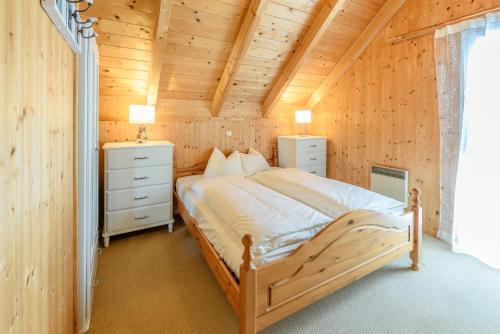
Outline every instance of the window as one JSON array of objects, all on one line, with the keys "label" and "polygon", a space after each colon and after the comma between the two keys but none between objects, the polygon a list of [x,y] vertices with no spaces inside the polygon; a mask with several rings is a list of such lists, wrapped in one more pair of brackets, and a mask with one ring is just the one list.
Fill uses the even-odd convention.
[{"label": "window", "polygon": [[464,75],[464,98],[462,132],[455,198],[454,221],[458,251],[473,255],[489,265],[500,269],[500,216],[497,211],[500,206],[500,29],[486,30],[486,35],[478,37],[470,47]]}]

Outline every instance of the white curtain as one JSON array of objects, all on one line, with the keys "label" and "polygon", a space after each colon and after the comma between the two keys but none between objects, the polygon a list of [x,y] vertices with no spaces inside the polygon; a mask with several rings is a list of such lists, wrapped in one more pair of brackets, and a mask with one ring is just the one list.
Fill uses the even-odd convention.
[{"label": "white curtain", "polygon": [[436,31],[435,40],[441,143],[441,224],[438,236],[452,244],[454,251],[471,255],[492,266],[500,269],[500,216],[495,213],[496,206],[500,206],[500,197],[496,193],[500,188],[500,135],[500,100],[500,14],[488,14],[485,18],[468,21]]}]

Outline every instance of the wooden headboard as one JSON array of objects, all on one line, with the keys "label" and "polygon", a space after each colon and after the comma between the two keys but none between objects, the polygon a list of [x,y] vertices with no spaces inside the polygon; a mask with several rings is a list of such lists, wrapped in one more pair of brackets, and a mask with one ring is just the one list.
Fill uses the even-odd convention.
[{"label": "wooden headboard", "polygon": [[[175,170],[174,181],[178,178],[192,175],[196,175],[203,174],[204,171],[208,162],[208,159],[207,161],[203,161],[196,164],[190,167],[184,168],[178,168]],[[270,166],[278,166],[278,162],[277,149],[275,148],[274,147],[273,152],[271,159],[266,159]],[[231,151],[227,151],[225,152],[226,156],[227,156],[232,153]]]}]

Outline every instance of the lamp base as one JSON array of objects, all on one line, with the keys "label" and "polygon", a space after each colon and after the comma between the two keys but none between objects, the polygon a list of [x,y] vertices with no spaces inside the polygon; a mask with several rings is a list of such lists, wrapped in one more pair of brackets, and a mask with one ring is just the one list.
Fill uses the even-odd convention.
[{"label": "lamp base", "polygon": [[137,143],[147,143],[148,141],[148,136],[147,131],[145,125],[140,125],[139,130],[137,136]]}]

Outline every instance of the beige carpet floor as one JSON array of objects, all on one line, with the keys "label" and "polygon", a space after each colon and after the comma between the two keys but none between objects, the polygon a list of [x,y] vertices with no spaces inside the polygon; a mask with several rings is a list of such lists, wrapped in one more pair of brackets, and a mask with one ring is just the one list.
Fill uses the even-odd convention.
[{"label": "beige carpet floor", "polygon": [[[423,267],[418,273],[408,269],[409,261],[404,258],[323,299],[301,311],[263,331],[263,333],[447,333],[500,333],[500,271],[493,270],[471,257],[451,253],[446,245],[436,239],[427,236],[424,240]],[[99,259],[98,268],[99,284],[95,291],[90,333],[237,333],[237,319],[205,262],[194,241],[182,222],[178,222],[173,233],[169,235],[164,227],[112,239],[110,247],[105,249]]]}]

